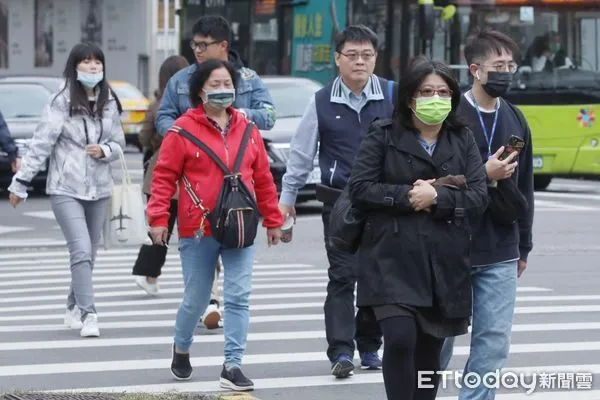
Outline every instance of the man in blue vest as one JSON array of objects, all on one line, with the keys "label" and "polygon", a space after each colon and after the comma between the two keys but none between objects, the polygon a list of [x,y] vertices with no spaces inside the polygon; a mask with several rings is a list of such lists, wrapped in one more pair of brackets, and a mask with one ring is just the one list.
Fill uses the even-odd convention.
[{"label": "man in blue vest", "polygon": [[362,369],[380,369],[382,364],[377,352],[381,345],[381,330],[375,318],[360,310],[355,317],[354,308],[354,293],[358,263],[355,255],[334,250],[328,245],[329,216],[333,205],[350,176],[352,164],[370,124],[375,118],[391,118],[393,110],[394,83],[373,75],[377,54],[378,40],[376,34],[366,26],[349,26],[337,35],[335,46],[335,60],[340,74],[332,83],[317,92],[311,100],[291,141],[286,173],[283,178],[280,208],[284,216],[295,216],[295,206],[298,190],[305,185],[314,165],[314,159],[319,148],[319,164],[321,172],[321,183],[317,189],[317,198],[324,203],[322,214],[326,249],[329,262],[327,296],[324,306],[326,331],[328,346],[327,355],[331,363],[331,373],[338,378],[346,378],[354,373],[354,339],[360,356]]}]

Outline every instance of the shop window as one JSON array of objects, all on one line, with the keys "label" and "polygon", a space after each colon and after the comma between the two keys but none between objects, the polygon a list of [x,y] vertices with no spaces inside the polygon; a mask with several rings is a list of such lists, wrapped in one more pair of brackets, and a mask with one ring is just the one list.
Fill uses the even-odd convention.
[{"label": "shop window", "polygon": [[279,32],[276,5],[276,0],[255,0],[253,8],[252,27],[252,67],[256,70],[259,75],[274,75],[278,73],[279,65],[278,55],[279,53],[278,34]]}]

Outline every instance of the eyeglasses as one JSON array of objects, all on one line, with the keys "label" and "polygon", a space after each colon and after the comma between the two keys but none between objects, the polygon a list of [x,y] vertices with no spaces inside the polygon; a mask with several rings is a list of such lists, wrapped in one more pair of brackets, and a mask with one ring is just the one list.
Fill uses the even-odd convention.
[{"label": "eyeglasses", "polygon": [[222,42],[218,40],[217,40],[210,42],[201,42],[203,41],[198,42],[191,40],[189,44],[191,49],[194,50],[198,49],[201,53],[207,50],[208,46],[218,43]]},{"label": "eyeglasses", "polygon": [[432,97],[436,94],[443,98],[447,98],[452,97],[453,93],[453,91],[447,88],[435,89],[434,89],[430,87],[426,87],[424,88],[418,89],[417,92],[423,97]]},{"label": "eyeglasses", "polygon": [[370,51],[366,51],[359,54],[358,52],[351,52],[347,53],[337,52],[340,54],[346,57],[351,61],[356,61],[360,57],[365,61],[369,61],[375,56],[375,52]]},{"label": "eyeglasses", "polygon": [[511,62],[507,63],[499,62],[498,63],[490,64],[476,64],[480,66],[485,66],[494,70],[497,72],[507,72],[514,73],[517,71],[518,67],[517,63]]}]

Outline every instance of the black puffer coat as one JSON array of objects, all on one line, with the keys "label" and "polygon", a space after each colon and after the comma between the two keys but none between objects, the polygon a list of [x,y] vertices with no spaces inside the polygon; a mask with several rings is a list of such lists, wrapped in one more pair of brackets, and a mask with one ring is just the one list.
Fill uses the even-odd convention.
[{"label": "black puffer coat", "polygon": [[[445,318],[465,318],[471,315],[471,297],[469,252],[471,233],[469,222],[481,216],[487,206],[487,181],[480,154],[471,131],[466,128],[452,129],[445,126],[440,133],[433,156],[429,156],[419,143],[415,132],[403,126],[397,126],[390,120],[380,120],[373,123],[360,148],[349,183],[350,196],[356,208],[367,211],[367,220],[358,254],[360,259],[358,277],[357,300],[358,306],[373,306],[389,304],[402,304],[420,307],[438,307]],[[449,175],[465,175],[469,189],[460,190],[437,186],[438,198],[430,213],[425,211],[417,212],[411,207],[407,194],[416,180],[440,178]]]}]

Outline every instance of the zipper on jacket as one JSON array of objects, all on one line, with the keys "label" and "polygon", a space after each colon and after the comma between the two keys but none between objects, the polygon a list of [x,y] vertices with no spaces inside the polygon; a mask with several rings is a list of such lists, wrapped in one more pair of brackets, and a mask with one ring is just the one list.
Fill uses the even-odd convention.
[{"label": "zipper on jacket", "polygon": [[83,118],[84,132],[85,130],[86,145],[88,145],[90,144],[89,140],[89,136],[87,123],[85,119],[85,117],[81,117]]},{"label": "zipper on jacket", "polygon": [[398,234],[398,223],[397,218],[394,218],[393,221],[394,230],[394,234]]},{"label": "zipper on jacket", "polygon": [[227,135],[221,134],[223,141],[225,149],[226,159],[226,164],[229,168],[229,148],[227,142],[226,136]]},{"label": "zipper on jacket", "polygon": [[334,162],[333,167],[329,170],[331,171],[330,182],[330,186],[334,187],[333,186],[333,180],[334,176],[337,166],[337,160],[334,160]]}]

